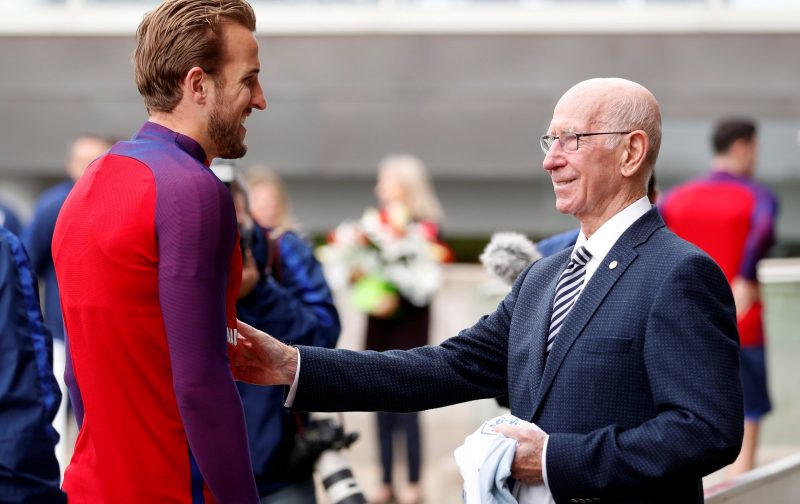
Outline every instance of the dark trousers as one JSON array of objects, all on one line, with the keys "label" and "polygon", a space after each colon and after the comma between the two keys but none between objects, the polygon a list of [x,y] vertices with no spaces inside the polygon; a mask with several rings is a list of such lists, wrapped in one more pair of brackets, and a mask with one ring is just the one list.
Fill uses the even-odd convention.
[{"label": "dark trousers", "polygon": [[409,482],[414,483],[419,482],[421,453],[420,448],[420,437],[419,416],[418,412],[410,413],[392,413],[378,412],[377,417],[379,440],[380,444],[381,460],[383,467],[383,480],[384,484],[390,484],[392,479],[393,455],[393,432],[401,430],[405,431],[409,474]]}]

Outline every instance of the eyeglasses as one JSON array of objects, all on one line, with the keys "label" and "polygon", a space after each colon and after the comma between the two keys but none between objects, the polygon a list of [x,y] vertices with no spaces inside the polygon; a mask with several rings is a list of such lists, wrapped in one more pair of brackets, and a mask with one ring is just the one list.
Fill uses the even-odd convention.
[{"label": "eyeglasses", "polygon": [[579,139],[583,137],[601,135],[624,134],[632,133],[630,131],[620,131],[616,132],[581,133],[569,133],[565,132],[558,136],[549,135],[545,135],[540,138],[540,145],[544,153],[547,154],[555,141],[558,140],[564,150],[568,152],[574,152],[578,150],[579,146]]}]

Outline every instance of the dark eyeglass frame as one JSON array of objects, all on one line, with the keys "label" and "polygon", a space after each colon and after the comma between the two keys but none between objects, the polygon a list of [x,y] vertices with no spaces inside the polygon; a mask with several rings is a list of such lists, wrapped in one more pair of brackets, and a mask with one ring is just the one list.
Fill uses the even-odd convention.
[{"label": "dark eyeglass frame", "polygon": [[[558,140],[562,148],[567,152],[576,152],[579,148],[579,141],[581,137],[595,136],[600,135],[625,134],[631,133],[633,131],[617,131],[613,132],[604,132],[582,133],[563,133],[559,136],[547,135],[540,136],[540,146],[546,155],[556,140]],[[575,136],[575,149],[573,150],[566,148],[566,144],[572,139],[568,138]],[[567,139],[562,138],[567,136]]]}]

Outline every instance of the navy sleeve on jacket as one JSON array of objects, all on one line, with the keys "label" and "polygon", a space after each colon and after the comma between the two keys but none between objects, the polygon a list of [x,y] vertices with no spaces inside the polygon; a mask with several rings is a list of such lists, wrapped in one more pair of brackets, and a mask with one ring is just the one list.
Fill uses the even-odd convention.
[{"label": "navy sleeve on jacket", "polygon": [[492,314],[482,317],[476,324],[437,346],[428,346],[407,350],[394,350],[380,353],[372,351],[329,350],[300,346],[301,361],[298,391],[293,404],[293,409],[304,411],[379,411],[408,412],[440,407],[483,398],[492,398],[507,394],[507,374],[508,332],[518,293],[531,266],[520,274],[511,291]]},{"label": "navy sleeve on jacket", "polygon": [[47,503],[58,504],[66,502],[66,498],[59,488],[59,468],[54,449],[58,436],[51,424],[60,401],[61,395],[52,372],[52,342],[42,320],[36,288],[36,280],[23,248],[17,238],[6,229],[0,228],[0,426],[0,502],[13,504],[32,503]]}]

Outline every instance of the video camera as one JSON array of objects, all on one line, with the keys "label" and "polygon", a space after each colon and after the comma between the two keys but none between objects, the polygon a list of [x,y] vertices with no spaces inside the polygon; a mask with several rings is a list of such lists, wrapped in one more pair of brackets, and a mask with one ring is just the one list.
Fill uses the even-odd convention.
[{"label": "video camera", "polygon": [[347,448],[358,439],[358,432],[345,433],[344,428],[332,418],[317,418],[311,420],[308,426],[296,434],[294,447],[289,457],[288,468],[289,473],[306,474],[316,466],[316,471],[322,482],[331,504],[366,504],[366,500],[354,477],[347,461],[340,451]]}]

